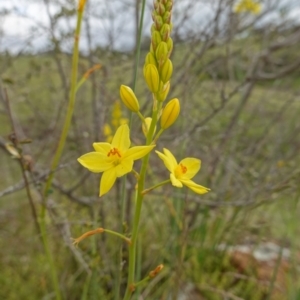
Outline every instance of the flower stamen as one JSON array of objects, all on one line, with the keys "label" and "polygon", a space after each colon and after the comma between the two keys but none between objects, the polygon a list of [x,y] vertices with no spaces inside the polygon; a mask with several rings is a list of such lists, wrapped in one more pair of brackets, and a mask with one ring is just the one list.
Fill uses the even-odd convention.
[{"label": "flower stamen", "polygon": [[112,148],[114,149],[111,149],[107,155],[109,158],[110,155],[114,155],[112,156],[116,155],[120,157],[121,159],[121,154],[119,150],[116,148]]},{"label": "flower stamen", "polygon": [[187,171],[187,167],[180,163],[181,170],[182,174],[185,174]]}]

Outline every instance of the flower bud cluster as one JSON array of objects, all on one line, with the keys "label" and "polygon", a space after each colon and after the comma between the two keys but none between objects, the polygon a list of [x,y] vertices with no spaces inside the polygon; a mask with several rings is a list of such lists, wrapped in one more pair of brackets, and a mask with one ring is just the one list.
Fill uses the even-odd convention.
[{"label": "flower bud cluster", "polygon": [[[170,127],[176,120],[180,111],[180,104],[177,98],[171,99],[162,109],[163,103],[167,98],[170,88],[170,81],[173,71],[173,65],[170,57],[173,47],[173,42],[170,36],[172,29],[171,15],[173,4],[173,0],[154,0],[154,9],[152,13],[152,17],[153,23],[151,27],[151,40],[150,49],[145,58],[145,62],[143,70],[145,80],[149,89],[153,95],[154,101],[160,103],[158,112],[157,114],[158,118],[161,117],[161,130],[164,130]],[[120,88],[120,96],[122,101],[129,110],[140,115],[141,117],[139,102],[132,89],[128,86],[122,85]],[[143,124],[142,128],[143,132],[146,137],[150,129],[152,119],[148,117],[143,119]]]},{"label": "flower bud cluster", "polygon": [[170,36],[172,30],[171,15],[173,4],[173,0],[154,0],[154,9],[152,13],[152,17],[153,23],[151,29],[151,41],[150,50],[145,59],[144,72],[144,76],[147,84],[151,92],[155,94],[157,100],[161,102],[165,100],[168,94],[170,86],[169,81],[172,75],[173,67],[171,60],[169,59],[172,52],[173,42]]}]

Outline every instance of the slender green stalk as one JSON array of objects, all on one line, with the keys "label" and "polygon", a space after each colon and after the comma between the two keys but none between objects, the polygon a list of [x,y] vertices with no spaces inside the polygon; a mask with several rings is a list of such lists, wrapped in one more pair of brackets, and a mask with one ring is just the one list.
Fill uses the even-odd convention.
[{"label": "slender green stalk", "polygon": [[140,58],[141,46],[142,33],[144,17],[145,8],[146,0],[143,0],[142,5],[141,12],[141,16],[139,26],[138,38],[136,52],[136,56],[134,72],[133,83],[133,91],[135,92],[137,78],[138,68]]},{"label": "slender green stalk", "polygon": [[[143,0],[142,5],[141,12],[141,16],[139,26],[138,39],[136,47],[136,54],[134,70],[134,71],[132,88],[135,93],[136,86],[137,76],[140,57],[141,48],[142,32],[144,17],[145,8],[146,0]],[[125,220],[125,212],[126,208],[125,204],[126,190],[126,185],[127,177],[126,174],[123,178],[122,182],[121,201],[121,211],[120,228],[122,231],[123,224]],[[122,276],[121,268],[118,269],[120,270],[117,274],[115,283],[114,300],[119,300],[120,296],[121,274]],[[122,261],[122,244],[120,244],[120,248],[118,260],[118,266],[120,266]],[[132,112],[130,115],[129,128],[131,128],[132,118]],[[138,115],[144,123],[144,118],[140,112]]]},{"label": "slender green stalk", "polygon": [[165,130],[161,128],[155,137],[153,141],[153,143],[157,143],[156,142],[164,131]]},{"label": "slender green stalk", "polygon": [[[136,248],[139,228],[139,224],[142,206],[143,198],[144,197],[143,193],[145,181],[145,178],[147,170],[150,154],[150,153],[143,158],[138,185],[135,210],[134,216],[132,233],[131,244],[129,248],[129,267],[127,285],[126,294],[125,292],[124,300],[129,300],[131,296],[132,292],[132,287],[134,284],[135,279],[136,261]],[[151,144],[154,133],[155,127],[157,120],[158,114],[161,104],[158,108],[155,100],[154,104],[152,116],[152,120],[147,138],[147,145]]]},{"label": "slender green stalk", "polygon": [[122,239],[128,243],[129,245],[131,242],[131,240],[122,234],[119,233],[111,230],[105,229],[104,228],[104,232],[106,232],[110,234],[118,237]]},{"label": "slender green stalk", "polygon": [[163,185],[170,183],[170,179],[166,180],[155,185],[149,188],[144,190],[143,192],[142,190],[142,194],[144,195],[149,192],[152,191],[152,190],[157,188]]},{"label": "slender green stalk", "polygon": [[[114,300],[119,300],[120,298],[120,290],[121,282],[122,270],[121,263],[122,265],[123,247],[123,243],[119,243],[119,251],[117,259],[117,265],[118,271],[115,278],[114,289]],[[123,224],[125,220],[125,212],[126,208],[125,204],[126,192],[126,183],[127,177],[126,174],[122,180],[121,195],[121,211],[119,228],[120,232],[124,232],[123,225]]]},{"label": "slender green stalk", "polygon": [[72,62],[71,81],[70,94],[68,106],[65,120],[61,135],[59,141],[51,166],[50,170],[51,172],[46,182],[44,193],[45,196],[47,196],[53,180],[54,172],[57,167],[63,151],[65,144],[68,132],[70,127],[74,109],[77,83],[78,62],[79,58],[79,39],[83,14],[83,7],[82,10],[78,10],[77,24],[76,27],[74,39],[74,45]]},{"label": "slender green stalk", "polygon": [[85,1],[80,0],[78,8],[77,23],[75,32],[72,65],[71,81],[70,96],[65,121],[55,154],[51,164],[49,177],[47,179],[43,193],[43,203],[41,211],[40,220],[40,224],[42,239],[46,254],[47,259],[51,269],[51,276],[52,282],[55,292],[56,300],[61,300],[62,298],[60,290],[59,285],[58,277],[53,258],[51,253],[50,246],[47,234],[46,225],[46,207],[47,197],[49,193],[55,171],[57,167],[62,154],[67,136],[69,130],[74,109],[76,91],[77,81],[77,75],[79,52],[79,39],[81,27],[82,18],[83,14]]},{"label": "slender green stalk", "polygon": [[140,118],[142,122],[145,122],[145,119],[143,115],[139,112],[137,112],[137,113]]}]

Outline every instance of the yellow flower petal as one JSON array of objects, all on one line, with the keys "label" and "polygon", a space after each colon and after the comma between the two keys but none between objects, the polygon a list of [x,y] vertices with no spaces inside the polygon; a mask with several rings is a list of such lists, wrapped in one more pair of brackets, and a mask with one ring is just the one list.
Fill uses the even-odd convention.
[{"label": "yellow flower petal", "polygon": [[190,180],[180,180],[183,184],[192,190],[196,193],[200,194],[204,194],[210,191],[210,189],[203,186],[199,185],[194,182]]},{"label": "yellow flower petal", "polygon": [[100,193],[99,195],[100,197],[107,193],[112,187],[115,182],[116,178],[117,178],[116,173],[116,168],[111,168],[103,173],[100,184]]},{"label": "yellow flower petal", "polygon": [[127,150],[123,157],[123,159],[130,160],[135,160],[139,159],[143,157],[151,151],[155,146],[156,145],[151,145],[149,146],[136,146],[131,148]]},{"label": "yellow flower petal", "polygon": [[197,174],[200,169],[201,165],[201,160],[194,158],[185,158],[178,164],[181,164],[187,168],[187,172],[180,177],[180,179],[186,179],[188,180],[192,178]]},{"label": "yellow flower petal", "polygon": [[121,163],[122,164],[117,165],[115,169],[116,169],[116,176],[119,177],[120,177],[130,172],[132,172],[131,171],[133,167],[133,160],[129,159],[123,159]]},{"label": "yellow flower petal", "polygon": [[168,157],[164,154],[158,151],[155,151],[159,157],[164,163],[165,167],[173,174],[174,174],[174,171],[176,167],[176,164],[174,168],[174,166],[173,161]]},{"label": "yellow flower petal", "polygon": [[170,161],[170,163],[173,165],[173,169],[175,169],[178,164],[176,158],[174,156],[168,149],[164,148],[163,147],[163,151],[166,156],[167,156]]},{"label": "yellow flower petal", "polygon": [[111,162],[107,161],[107,156],[103,155],[102,153],[96,152],[90,152],[78,158],[78,162],[91,171],[97,173],[102,172],[107,170],[113,166]]},{"label": "yellow flower petal", "polygon": [[128,148],[130,147],[129,128],[127,124],[123,124],[125,125],[121,125],[117,130],[113,138],[111,145],[114,147],[118,149],[123,153],[125,153]]},{"label": "yellow flower petal", "polygon": [[176,178],[174,174],[171,173],[170,175],[170,179],[173,186],[181,188],[182,186],[183,188],[183,184]]},{"label": "yellow flower petal", "polygon": [[97,153],[98,152],[99,152],[106,156],[107,156],[107,155],[111,149],[111,145],[110,143],[106,143],[100,142],[102,143],[93,143],[93,147]]}]

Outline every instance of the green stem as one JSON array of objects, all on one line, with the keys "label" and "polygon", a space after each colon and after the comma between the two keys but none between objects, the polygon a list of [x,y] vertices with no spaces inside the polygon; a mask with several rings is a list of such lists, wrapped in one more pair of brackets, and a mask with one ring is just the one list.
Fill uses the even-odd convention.
[{"label": "green stem", "polygon": [[140,112],[139,110],[137,113],[143,123],[145,122],[145,118],[144,117]]},{"label": "green stem", "polygon": [[105,232],[118,237],[124,240],[129,244],[131,244],[131,240],[122,234],[119,233],[111,230],[105,229],[104,228],[104,232]]},{"label": "green stem", "polygon": [[155,185],[149,188],[142,191],[143,196],[144,195],[149,192],[152,191],[152,190],[157,188],[163,185],[170,183],[170,179],[166,180]]},{"label": "green stem", "polygon": [[53,178],[55,169],[57,168],[60,159],[64,148],[67,136],[70,126],[73,114],[74,109],[76,92],[77,82],[78,61],[79,57],[79,39],[83,14],[83,11],[78,11],[78,15],[76,28],[74,40],[74,46],[72,62],[71,81],[70,96],[66,116],[64,124],[60,138],[51,166],[50,170],[51,172],[46,182],[44,193],[47,197]]},{"label": "green stem", "polygon": [[[137,77],[141,49],[142,31],[143,25],[146,0],[143,0],[142,5],[141,12],[141,16],[139,26],[138,39],[136,49],[136,56],[134,69],[133,82],[132,88],[135,93]],[[125,212],[126,208],[125,206],[126,188],[126,184],[127,176],[125,175],[122,182],[122,189],[121,210],[121,223],[120,227],[122,228],[124,220],[125,220]],[[121,270],[119,271],[116,277],[115,293],[114,300],[119,300],[120,293],[121,277]],[[118,264],[121,265],[122,257],[122,244],[120,247],[120,251],[119,255]],[[138,115],[142,120],[144,123],[144,118],[142,114],[138,111]],[[129,128],[131,128],[132,118],[132,114],[131,112],[130,117]]]},{"label": "green stem", "polygon": [[153,141],[153,144],[157,144],[156,143],[160,136],[164,131],[165,130],[161,128],[160,130],[155,137]]},{"label": "green stem", "polygon": [[82,85],[84,84],[87,79],[88,78],[82,77],[81,79],[76,86],[75,92],[77,92]]},{"label": "green stem", "polygon": [[138,287],[149,281],[151,278],[152,277],[148,276],[146,277],[140,281],[135,284],[135,287]]},{"label": "green stem", "polygon": [[51,278],[53,287],[55,291],[56,300],[61,300],[62,298],[59,286],[58,275],[55,266],[53,258],[51,252],[48,238],[46,229],[45,212],[43,212],[47,209],[45,208],[45,204],[43,204],[42,209],[42,211],[40,223],[41,234],[43,245],[45,252],[47,260],[50,266]]},{"label": "green stem", "polygon": [[[131,296],[132,292],[131,288],[134,284],[135,279],[136,261],[136,248],[139,228],[139,224],[142,206],[143,199],[144,195],[142,193],[144,189],[145,180],[150,154],[149,152],[143,159],[141,168],[140,175],[138,182],[138,186],[136,202],[134,217],[133,223],[132,236],[131,240],[132,242],[129,248],[129,267],[127,285],[126,294],[125,292],[124,300],[129,300]],[[157,122],[157,118],[160,107],[157,107],[157,103],[155,100],[154,103],[152,117],[152,121],[149,130],[146,144],[149,145],[151,144],[154,133],[155,126]]]},{"label": "green stem", "polygon": [[137,77],[138,68],[140,56],[141,48],[142,33],[144,17],[145,8],[146,0],[143,0],[142,5],[141,12],[141,16],[139,26],[138,38],[136,52],[136,58],[134,71],[133,86],[133,91],[135,92]]},{"label": "green stem", "polygon": [[51,277],[53,286],[55,290],[56,300],[61,300],[62,298],[59,286],[58,277],[53,258],[51,253],[46,227],[46,205],[47,199],[50,189],[55,171],[57,167],[62,154],[67,136],[69,130],[74,109],[76,91],[77,81],[77,74],[79,51],[79,39],[82,19],[84,7],[82,5],[81,9],[78,9],[77,23],[75,32],[74,45],[72,64],[71,82],[70,95],[66,116],[64,124],[58,145],[53,159],[51,165],[50,169],[50,173],[47,179],[43,193],[43,203],[41,211],[40,219],[40,223],[42,239],[46,254],[47,259],[51,269]]}]

